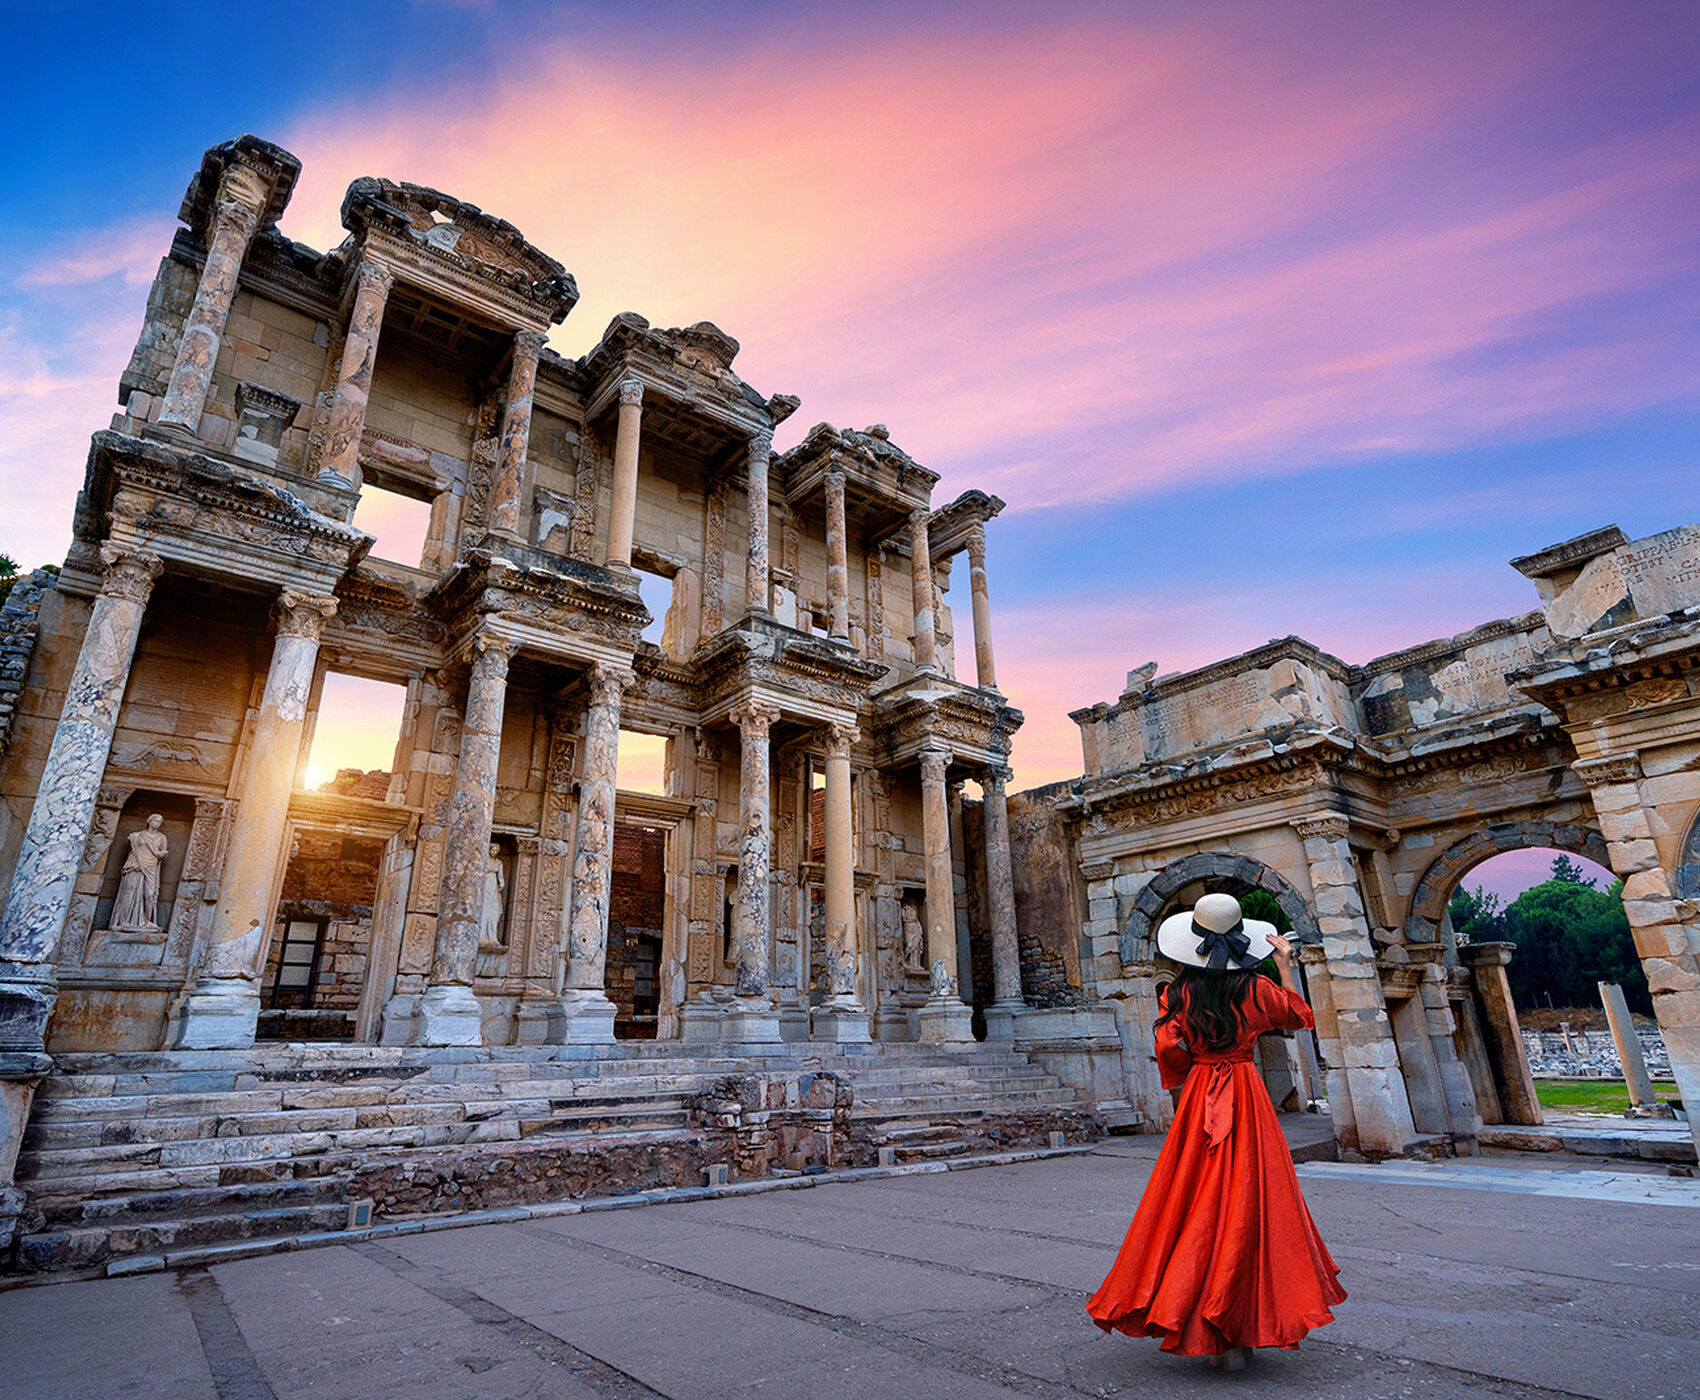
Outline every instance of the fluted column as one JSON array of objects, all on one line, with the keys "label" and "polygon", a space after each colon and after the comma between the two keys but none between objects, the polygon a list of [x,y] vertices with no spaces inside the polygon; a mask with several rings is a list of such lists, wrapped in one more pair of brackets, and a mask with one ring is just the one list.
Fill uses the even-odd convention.
[{"label": "fluted column", "polygon": [[931,511],[921,508],[911,512],[909,519],[909,532],[911,551],[914,633],[914,662],[919,669],[937,670],[937,649],[935,623],[934,592],[930,559],[929,524]]},{"label": "fluted column", "polygon": [[259,1008],[259,986],[277,886],[282,871],[290,794],[293,788],[322,629],[338,605],[333,596],[284,588],[279,597],[277,631],[259,711],[255,717],[207,938],[207,952],[200,976],[185,1001],[173,1045],[179,1049],[240,1048],[253,1044]]},{"label": "fluted column", "polygon": [[78,870],[87,839],[145,609],[162,565],[156,557],[109,544],[101,550],[106,572],[87,624],[15,864],[0,925],[0,1050],[40,1050],[55,998],[55,963]]},{"label": "fluted column", "polygon": [[518,540],[524,492],[528,445],[532,418],[535,380],[540,355],[545,343],[545,335],[531,330],[521,330],[515,334],[489,519],[491,530]]},{"label": "fluted column", "polygon": [[599,662],[587,674],[590,694],[584,725],[584,755],[578,799],[573,874],[567,917],[567,965],[558,1021],[550,1026],[549,1039],[557,1043],[612,1043],[616,1008],[606,994],[605,979],[611,886],[619,728],[623,692],[633,679],[631,671]]},{"label": "fluted column", "polygon": [[985,556],[985,529],[983,524],[976,524],[967,532],[977,681],[979,688],[997,690],[993,650]]},{"label": "fluted column", "polygon": [[497,771],[512,643],[485,633],[474,640],[454,786],[449,806],[433,960],[429,983],[419,1005],[416,1042],[425,1045],[477,1045],[482,1043],[481,1016],[473,989],[484,887],[496,791]]},{"label": "fluted column", "polygon": [[952,863],[946,774],[952,755],[945,749],[927,748],[920,755],[925,883],[926,947],[930,978],[929,999],[920,1010],[920,1039],[949,1043],[972,1043],[971,1010],[960,998],[957,961],[954,878]]},{"label": "fluted column", "polygon": [[630,570],[634,536],[639,449],[644,385],[635,378],[627,378],[619,384],[619,403],[614,452],[614,471],[607,560],[609,568]]},{"label": "fluted column", "polygon": [[987,1010],[988,1032],[1001,1038],[1014,1032],[1013,1014],[1024,1007],[1013,879],[1013,865],[1009,833],[1006,788],[1010,770],[999,767],[985,770],[982,780],[987,889],[991,931],[995,1003]]},{"label": "fluted column", "polygon": [[749,514],[749,534],[746,567],[746,604],[748,612],[766,614],[770,608],[769,530],[769,466],[771,454],[771,435],[763,433],[752,437],[749,445],[747,464],[747,487]]},{"label": "fluted column", "polygon": [[830,615],[829,634],[831,638],[848,640],[849,636],[849,611],[845,477],[842,472],[830,471],[825,478],[826,539],[827,559],[827,589]]},{"label": "fluted column", "polygon": [[[1341,1136],[1345,1122],[1336,1114],[1335,1130],[1342,1146],[1378,1156],[1401,1155],[1417,1136],[1399,1057],[1381,985],[1363,901],[1348,840],[1349,822],[1344,814],[1326,813],[1292,823],[1303,842],[1336,1014],[1341,1057],[1349,1092],[1356,1142]],[[1334,1103],[1334,1079],[1330,1076],[1330,1100]]]},{"label": "fluted column", "polygon": [[224,171],[214,209],[207,256],[164,397],[159,421],[196,431],[209,393],[213,371],[239,277],[241,264],[270,196],[270,185],[257,173],[237,164]]},{"label": "fluted column", "polygon": [[324,442],[319,477],[320,483],[357,491],[361,480],[358,456],[384,312],[394,278],[393,271],[367,258],[358,264],[355,291]]},{"label": "fluted column", "polygon": [[850,752],[861,735],[854,726],[831,724],[827,728],[828,745],[825,766],[825,878],[824,901],[825,936],[829,993],[824,1003],[814,1014],[814,1036],[823,1040],[868,1042],[870,1038],[868,1013],[857,996],[858,958],[854,887],[854,850]]},{"label": "fluted column", "polygon": [[736,971],[736,999],[721,1033],[723,1041],[772,1042],[781,1039],[778,1020],[767,988],[771,953],[770,824],[770,727],[780,716],[772,706],[749,702],[732,711],[731,718],[741,731],[739,867],[732,950]]}]

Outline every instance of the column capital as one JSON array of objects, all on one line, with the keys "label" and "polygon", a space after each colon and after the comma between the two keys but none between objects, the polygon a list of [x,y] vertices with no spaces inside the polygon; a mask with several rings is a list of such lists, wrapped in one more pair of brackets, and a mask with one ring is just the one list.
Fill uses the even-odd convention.
[{"label": "column capital", "polygon": [[1295,949],[1299,957],[1300,962],[1307,967],[1319,967],[1326,968],[1327,960],[1326,952],[1319,942],[1296,943]]},{"label": "column capital", "polygon": [[924,532],[929,525],[932,512],[929,507],[915,507],[909,512],[908,519],[909,526],[912,532]]},{"label": "column capital", "polygon": [[594,662],[585,672],[593,706],[619,703],[624,693],[636,680],[635,673],[628,667],[608,662]]},{"label": "column capital", "polygon": [[741,737],[746,741],[767,739],[771,725],[781,719],[781,711],[775,706],[753,701],[746,701],[735,707],[730,713],[729,718],[739,728]]},{"label": "column capital", "polygon": [[826,725],[828,756],[835,758],[848,758],[854,745],[860,741],[861,731],[853,724],[843,724],[834,722]]},{"label": "column capital", "polygon": [[101,596],[114,597],[145,604],[149,599],[154,586],[163,569],[162,562],[156,555],[109,542],[101,547],[100,556],[106,568],[100,591]]},{"label": "column capital", "polygon": [[232,192],[228,172],[214,206],[213,229],[230,234],[245,243],[253,237],[266,196],[262,190],[259,204]]},{"label": "column capital", "polygon": [[772,447],[772,435],[771,431],[764,429],[758,431],[751,436],[748,446],[748,451],[752,462],[766,462],[771,453]]},{"label": "column capital", "polygon": [[983,567],[983,560],[986,543],[986,534],[984,522],[976,522],[969,526],[965,537],[970,556],[971,566]]},{"label": "column capital", "polygon": [[636,378],[626,378],[620,382],[618,391],[620,405],[641,406],[644,395],[644,384]]},{"label": "column capital", "polygon": [[357,291],[372,289],[387,297],[393,287],[395,274],[388,266],[374,259],[364,257],[359,261],[356,271]]},{"label": "column capital", "polygon": [[548,338],[545,333],[529,329],[523,329],[516,332],[513,339],[513,346],[516,359],[538,360]]},{"label": "column capital", "polygon": [[277,603],[278,615],[277,633],[279,637],[299,637],[318,643],[325,622],[337,612],[338,601],[334,596],[286,588],[280,592]]},{"label": "column capital", "polygon": [[1326,812],[1292,820],[1290,824],[1303,840],[1319,839],[1328,840],[1339,840],[1347,837],[1350,830],[1350,820],[1344,813]]},{"label": "column capital", "polygon": [[919,754],[919,762],[923,779],[928,782],[942,784],[945,780],[947,770],[954,756],[947,748],[930,746],[922,749]]},{"label": "column capital", "polygon": [[1005,766],[992,765],[982,770],[980,778],[981,785],[986,793],[1002,793],[1013,776],[1012,770]]},{"label": "column capital", "polygon": [[1639,780],[1643,775],[1638,751],[1631,750],[1591,759],[1579,760],[1570,765],[1573,771],[1591,788],[1604,785],[1631,783]]},{"label": "column capital", "polygon": [[508,664],[517,650],[517,643],[494,632],[481,631],[472,638],[469,646],[472,664],[490,669],[500,666],[504,674]]}]

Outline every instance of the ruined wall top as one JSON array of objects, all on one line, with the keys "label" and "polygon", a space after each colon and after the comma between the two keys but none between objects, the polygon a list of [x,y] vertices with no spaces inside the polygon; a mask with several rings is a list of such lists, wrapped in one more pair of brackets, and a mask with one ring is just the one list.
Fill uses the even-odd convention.
[{"label": "ruined wall top", "polygon": [[1684,526],[1631,542],[1614,525],[1511,562],[1535,582],[1543,608],[1352,666],[1294,636],[1187,673],[1158,676],[1155,662],[1129,673],[1127,688],[1115,703],[1091,706],[1070,715],[1081,728],[1087,776],[1290,739],[1299,734],[1335,731],[1342,741],[1397,748],[1440,741],[1444,732],[1477,730],[1489,723],[1549,724],[1553,717],[1518,688],[1517,678],[1550,657],[1600,643],[1603,634],[1700,606],[1700,526]]}]

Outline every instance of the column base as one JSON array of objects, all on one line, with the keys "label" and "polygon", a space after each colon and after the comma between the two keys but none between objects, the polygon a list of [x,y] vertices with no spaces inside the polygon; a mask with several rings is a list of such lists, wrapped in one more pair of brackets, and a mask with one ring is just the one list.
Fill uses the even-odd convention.
[{"label": "column base", "polygon": [[814,1010],[812,1018],[811,1040],[839,1043],[872,1043],[870,1018],[864,1008],[852,1001],[844,1004],[827,1003]]},{"label": "column base", "polygon": [[419,1001],[415,1023],[415,1045],[437,1047],[482,1045],[482,1021],[477,998],[470,987],[455,985],[435,985],[428,988]]},{"label": "column base", "polygon": [[777,1009],[765,1001],[735,1000],[727,1006],[722,1014],[720,1039],[724,1042],[739,1043],[779,1043],[783,1040]]},{"label": "column base", "polygon": [[1014,1041],[1017,1015],[1026,1009],[1024,1001],[996,1001],[985,1009],[988,1041]]},{"label": "column base", "polygon": [[550,1026],[558,1020],[557,1003],[538,1000],[522,1000],[516,1015],[516,1025],[515,1040],[517,1044],[533,1045],[547,1044]]},{"label": "column base", "polygon": [[724,1013],[720,1005],[710,1000],[700,998],[685,1004],[680,1010],[680,1039],[687,1043],[711,1043],[719,1041]]},{"label": "column base", "polygon": [[922,1042],[972,1046],[975,1042],[972,1031],[972,1007],[953,997],[941,997],[928,1000],[919,1010],[919,1038]]},{"label": "column base", "polygon": [[37,1086],[50,1071],[53,1063],[49,1056],[35,1052],[0,1052],[0,1258],[4,1258],[7,1244],[4,1216],[7,1212],[4,1193],[11,1188],[23,1135],[28,1122],[30,1109]]},{"label": "column base", "polygon": [[405,1046],[415,1043],[420,996],[409,993],[398,993],[389,997],[383,1008],[378,1043],[384,1046]]},{"label": "column base", "polygon": [[611,1044],[615,1041],[614,1028],[616,1008],[601,989],[564,989],[549,1018],[548,1044]]},{"label": "column base", "polygon": [[[46,1028],[56,1003],[57,986],[52,967],[45,965],[8,963],[0,965],[5,970],[0,976],[0,1052],[40,1053],[44,1048]],[[35,971],[43,972],[39,978],[30,974]]]},{"label": "column base", "polygon": [[252,1047],[255,1041],[260,1003],[259,991],[255,984],[239,978],[201,977],[183,1002],[172,1048],[183,1050],[214,1049],[244,1049]]}]

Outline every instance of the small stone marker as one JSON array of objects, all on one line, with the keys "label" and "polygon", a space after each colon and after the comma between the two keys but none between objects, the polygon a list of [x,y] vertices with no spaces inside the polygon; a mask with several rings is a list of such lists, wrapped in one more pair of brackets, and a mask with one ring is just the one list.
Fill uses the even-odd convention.
[{"label": "small stone marker", "polygon": [[729,1166],[723,1163],[718,1164],[711,1164],[707,1169],[707,1180],[706,1184],[710,1187],[719,1187],[726,1186],[729,1181]]},{"label": "small stone marker", "polygon": [[892,1146],[883,1146],[878,1149],[878,1165],[884,1167],[896,1165],[895,1155],[896,1149]]}]

